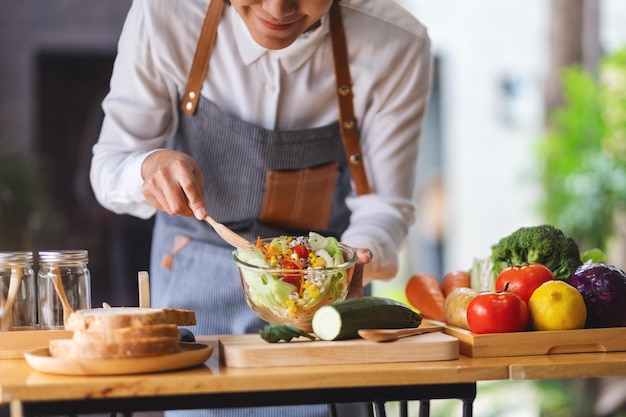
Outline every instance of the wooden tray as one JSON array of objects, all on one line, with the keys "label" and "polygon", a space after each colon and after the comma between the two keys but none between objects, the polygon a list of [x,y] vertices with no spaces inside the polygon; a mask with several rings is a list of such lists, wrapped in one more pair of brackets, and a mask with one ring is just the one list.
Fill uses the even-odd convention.
[{"label": "wooden tray", "polygon": [[188,368],[202,364],[209,358],[213,350],[212,346],[196,343],[181,343],[181,352],[172,354],[137,358],[113,359],[69,359],[51,357],[48,348],[44,348],[25,353],[25,358],[29,365],[36,370],[41,372],[65,375],[80,375],[87,376],[136,374],[160,372]]},{"label": "wooden tray", "polygon": [[0,359],[19,359],[24,358],[24,353],[34,349],[48,347],[50,340],[72,338],[73,331],[59,330],[17,330],[17,331],[0,332]]},{"label": "wooden tray", "polygon": [[305,338],[294,339],[290,342],[267,343],[260,336],[255,334],[225,336],[219,337],[220,358],[223,364],[230,367],[244,367],[291,366],[370,363],[412,362],[421,361],[453,360],[459,357],[459,346],[457,338],[441,333],[427,333],[403,338],[393,342],[378,343],[361,339],[356,339],[337,341],[311,341]]},{"label": "wooden tray", "polygon": [[460,352],[464,355],[472,357],[491,357],[541,355],[567,353],[584,353],[626,351],[626,327],[617,328],[587,329],[559,331],[533,331],[495,334],[475,334],[467,330],[434,321],[433,323],[444,326],[444,332],[458,339]]}]

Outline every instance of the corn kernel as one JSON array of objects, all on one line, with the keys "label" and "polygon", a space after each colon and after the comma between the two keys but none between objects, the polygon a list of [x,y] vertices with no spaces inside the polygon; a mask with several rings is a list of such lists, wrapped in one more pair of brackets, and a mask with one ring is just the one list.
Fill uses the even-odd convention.
[{"label": "corn kernel", "polygon": [[312,286],[309,291],[309,296],[314,299],[317,298],[320,294],[319,287],[316,286]]},{"label": "corn kernel", "polygon": [[295,306],[289,306],[287,309],[287,314],[292,317],[296,315],[297,309]]}]

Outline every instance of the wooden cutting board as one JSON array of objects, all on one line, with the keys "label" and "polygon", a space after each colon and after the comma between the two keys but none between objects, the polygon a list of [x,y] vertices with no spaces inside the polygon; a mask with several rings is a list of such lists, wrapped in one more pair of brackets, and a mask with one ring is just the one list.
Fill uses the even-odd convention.
[{"label": "wooden cutting board", "polygon": [[614,328],[601,328],[555,331],[533,331],[493,334],[475,334],[467,330],[434,321],[431,323],[444,326],[444,332],[458,339],[460,352],[464,355],[477,358],[511,356],[544,355],[566,353],[582,353],[626,351],[626,327]]},{"label": "wooden cutting board", "polygon": [[443,333],[427,333],[414,336],[407,337],[391,342],[378,343],[361,339],[356,339],[336,341],[311,341],[305,338],[294,339],[290,342],[267,343],[258,335],[235,335],[219,337],[219,355],[224,366],[243,368],[253,367],[320,365],[343,364],[374,363],[408,362],[450,360],[457,359],[459,355],[458,339]]},{"label": "wooden cutting board", "polygon": [[19,359],[24,358],[24,353],[31,350],[46,347],[48,346],[51,340],[58,339],[71,338],[74,332],[62,330],[45,330],[23,331],[10,331],[0,333],[0,359]]}]

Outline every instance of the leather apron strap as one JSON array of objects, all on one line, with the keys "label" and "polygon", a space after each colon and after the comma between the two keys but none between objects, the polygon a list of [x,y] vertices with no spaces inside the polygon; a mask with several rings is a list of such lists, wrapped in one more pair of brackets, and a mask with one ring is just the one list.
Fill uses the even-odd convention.
[{"label": "leather apron strap", "polygon": [[206,74],[210,57],[217,33],[217,28],[221,15],[224,4],[224,0],[211,0],[203,24],[195,52],[187,83],[185,94],[183,98],[182,109],[184,112],[191,116],[195,114],[204,78]]},{"label": "leather apron strap", "polygon": [[[371,193],[363,161],[353,104],[352,84],[347,54],[347,48],[340,7],[336,0],[332,5],[330,11],[330,28],[337,94],[340,116],[339,124],[342,138],[356,192],[359,195]],[[217,34],[217,28],[224,4],[223,0],[211,0],[202,28],[189,75],[185,93],[183,98],[182,109],[185,113],[191,116],[195,114],[203,80],[207,70],[212,48]]]},{"label": "leather apron strap", "polygon": [[348,160],[351,174],[357,195],[370,194],[370,189],[364,165],[353,105],[352,83],[348,60],[347,48],[340,7],[337,1],[333,1],[330,12],[330,28],[338,101],[340,116],[340,130]]}]

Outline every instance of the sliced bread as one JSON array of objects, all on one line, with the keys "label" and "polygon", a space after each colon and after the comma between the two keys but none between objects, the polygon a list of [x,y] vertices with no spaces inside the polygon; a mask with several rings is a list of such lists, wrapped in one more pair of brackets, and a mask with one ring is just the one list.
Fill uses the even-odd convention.
[{"label": "sliced bread", "polygon": [[165,337],[149,337],[130,340],[106,343],[98,342],[79,342],[73,339],[61,339],[51,340],[49,344],[50,356],[57,358],[88,359],[113,359],[136,358],[170,354],[180,352],[180,345],[177,338]]},{"label": "sliced bread", "polygon": [[158,325],[171,324],[179,326],[191,326],[196,324],[195,313],[191,310],[130,307],[114,307],[110,308],[100,308],[84,310],[78,310],[72,313],[65,324],[65,329],[74,331],[81,330],[101,330]]},{"label": "sliced bread", "polygon": [[180,352],[180,337],[177,326],[191,326],[196,324],[195,313],[189,310],[129,307],[109,307],[75,311],[69,317],[64,328],[73,332],[73,338],[50,341],[49,348],[51,356],[58,358],[91,359],[110,359],[135,358],[170,354]]},{"label": "sliced bread", "polygon": [[178,328],[175,324],[159,324],[155,325],[128,327],[116,329],[93,330],[75,330],[73,333],[73,339],[79,343],[112,343],[149,338],[160,338],[167,337],[179,340],[180,336]]}]

